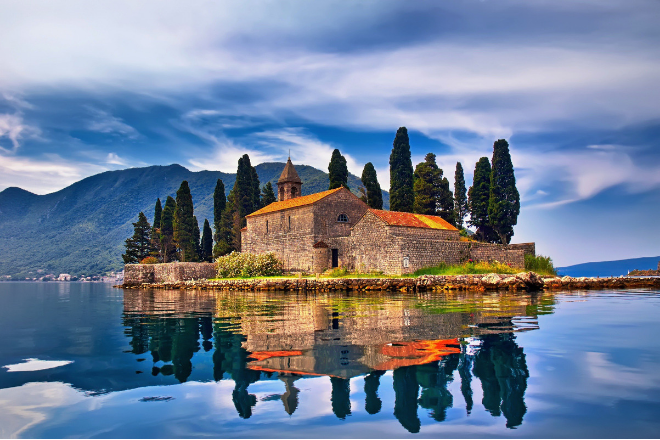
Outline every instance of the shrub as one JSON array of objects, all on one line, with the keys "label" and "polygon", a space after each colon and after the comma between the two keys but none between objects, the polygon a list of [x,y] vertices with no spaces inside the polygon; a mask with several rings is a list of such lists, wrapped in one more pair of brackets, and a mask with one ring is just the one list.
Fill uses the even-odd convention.
[{"label": "shrub", "polygon": [[527,254],[525,256],[525,268],[526,270],[535,272],[539,274],[550,275],[557,275],[556,269],[555,269],[551,258],[546,256],[540,255],[536,256]]},{"label": "shrub", "polygon": [[487,262],[478,262],[476,263],[469,259],[468,261],[460,265],[449,265],[442,263],[436,266],[420,269],[414,272],[414,276],[427,275],[452,275],[475,274],[497,273],[502,274],[514,274],[519,273],[522,269],[517,269],[503,263],[497,261]]},{"label": "shrub", "polygon": [[217,268],[217,274],[219,278],[244,278],[264,276],[274,276],[281,275],[283,271],[283,265],[273,253],[260,254],[240,253],[234,251],[228,255],[222,256],[216,260]]},{"label": "shrub", "polygon": [[156,257],[152,256],[147,256],[149,257],[146,257],[140,261],[140,264],[158,264],[159,262],[159,261]]}]

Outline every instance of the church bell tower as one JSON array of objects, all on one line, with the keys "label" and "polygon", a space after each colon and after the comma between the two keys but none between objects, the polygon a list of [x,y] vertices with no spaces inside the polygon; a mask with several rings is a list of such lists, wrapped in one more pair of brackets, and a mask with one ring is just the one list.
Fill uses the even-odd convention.
[{"label": "church bell tower", "polygon": [[278,201],[283,201],[298,197],[301,195],[301,190],[302,182],[295,169],[289,157],[282,173],[277,183],[278,189]]}]

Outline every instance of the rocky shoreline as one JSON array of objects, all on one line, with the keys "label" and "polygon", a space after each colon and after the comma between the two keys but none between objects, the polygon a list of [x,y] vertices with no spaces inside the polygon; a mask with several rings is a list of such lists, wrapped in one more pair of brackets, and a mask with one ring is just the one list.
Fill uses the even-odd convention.
[{"label": "rocky shoreline", "polygon": [[297,278],[214,280],[198,280],[158,283],[125,284],[114,287],[134,289],[165,289],[263,291],[305,291],[320,292],[343,291],[398,291],[411,292],[434,291],[528,291],[551,290],[592,289],[660,288],[660,278],[632,278],[618,277],[614,278],[560,277],[542,277],[532,271],[513,275],[486,274],[481,275],[436,276],[428,275],[412,278],[349,278],[333,279]]}]

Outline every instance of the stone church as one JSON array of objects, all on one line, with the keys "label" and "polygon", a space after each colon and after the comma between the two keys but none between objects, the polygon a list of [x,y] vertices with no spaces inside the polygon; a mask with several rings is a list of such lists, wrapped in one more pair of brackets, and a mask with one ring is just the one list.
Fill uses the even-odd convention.
[{"label": "stone church", "polygon": [[425,215],[372,209],[347,189],[343,187],[305,196],[301,196],[302,182],[289,158],[278,181],[278,201],[271,204],[247,216],[247,226],[241,230],[241,252],[258,253],[273,252],[282,260],[287,271],[298,271],[321,273],[331,268],[343,267],[353,271],[367,272],[378,271],[388,274],[405,274],[443,262],[447,264],[459,264],[471,259],[475,261],[497,261],[517,267],[524,267],[524,253],[534,253],[534,243],[506,246],[468,241],[460,237],[459,230],[438,216]]}]

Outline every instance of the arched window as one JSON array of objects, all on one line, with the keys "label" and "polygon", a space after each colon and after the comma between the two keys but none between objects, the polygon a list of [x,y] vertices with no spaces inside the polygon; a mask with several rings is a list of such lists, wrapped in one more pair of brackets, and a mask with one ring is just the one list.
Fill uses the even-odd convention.
[{"label": "arched window", "polygon": [[293,198],[297,197],[297,189],[296,187],[292,187],[291,190],[291,198]]},{"label": "arched window", "polygon": [[348,216],[345,214],[343,213],[339,215],[337,219],[338,222],[346,223],[350,220],[348,220]]}]

